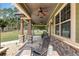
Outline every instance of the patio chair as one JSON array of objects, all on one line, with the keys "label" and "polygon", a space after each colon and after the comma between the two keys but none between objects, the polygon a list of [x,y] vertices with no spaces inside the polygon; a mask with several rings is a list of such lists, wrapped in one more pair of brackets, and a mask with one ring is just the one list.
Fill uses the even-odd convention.
[{"label": "patio chair", "polygon": [[46,56],[47,55],[48,45],[49,47],[50,38],[47,33],[46,35],[45,35],[42,37],[43,41],[42,46],[41,44],[40,48],[36,48],[32,47],[32,55],[35,56]]}]

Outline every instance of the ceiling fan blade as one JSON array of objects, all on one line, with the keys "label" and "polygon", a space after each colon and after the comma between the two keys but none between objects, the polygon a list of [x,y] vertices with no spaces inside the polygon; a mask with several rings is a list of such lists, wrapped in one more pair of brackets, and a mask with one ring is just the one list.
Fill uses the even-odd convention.
[{"label": "ceiling fan blade", "polygon": [[42,12],[42,13],[45,17],[47,14],[47,12]]},{"label": "ceiling fan blade", "polygon": [[38,13],[37,16],[46,16],[48,11],[47,8],[41,7],[38,9]]}]

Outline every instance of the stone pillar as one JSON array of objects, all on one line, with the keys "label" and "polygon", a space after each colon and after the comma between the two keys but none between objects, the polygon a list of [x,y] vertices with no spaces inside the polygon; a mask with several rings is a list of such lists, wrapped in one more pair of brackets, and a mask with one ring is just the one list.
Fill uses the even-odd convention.
[{"label": "stone pillar", "polygon": [[31,32],[32,26],[31,28],[32,24],[31,26],[31,20],[28,20],[28,26],[27,33],[28,35],[32,35],[32,30]]},{"label": "stone pillar", "polygon": [[21,19],[20,24],[20,33],[19,38],[19,42],[22,43],[24,42],[24,21],[25,20]]},{"label": "stone pillar", "polygon": [[32,43],[33,42],[32,39],[32,28],[31,19],[29,19],[28,22],[27,34],[27,39]]}]

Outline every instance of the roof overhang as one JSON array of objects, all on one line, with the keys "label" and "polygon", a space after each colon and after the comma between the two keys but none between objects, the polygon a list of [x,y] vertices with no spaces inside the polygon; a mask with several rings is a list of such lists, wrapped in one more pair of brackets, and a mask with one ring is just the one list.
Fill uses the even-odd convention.
[{"label": "roof overhang", "polygon": [[[31,19],[33,24],[41,24],[46,25],[48,22],[50,16],[52,12],[53,12],[56,7],[57,3],[37,3],[39,4],[33,3],[16,3],[15,5],[18,10],[19,8],[19,11],[25,15],[24,19],[30,19]],[[45,16],[42,18],[41,19],[38,15],[38,9],[41,7],[47,7],[45,8],[49,11],[47,11],[47,16]],[[28,18],[26,18],[26,17],[27,17]]]},{"label": "roof overhang", "polygon": [[20,3],[16,3],[15,5],[18,10],[23,14],[26,15],[24,16],[28,18],[26,19],[31,19],[31,17],[29,13],[28,12],[26,7],[23,7],[25,6]]}]

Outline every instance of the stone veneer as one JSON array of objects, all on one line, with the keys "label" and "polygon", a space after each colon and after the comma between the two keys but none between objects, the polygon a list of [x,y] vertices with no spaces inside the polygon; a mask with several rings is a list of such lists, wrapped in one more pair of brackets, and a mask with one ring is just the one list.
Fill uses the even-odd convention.
[{"label": "stone veneer", "polygon": [[76,49],[73,45],[73,47],[62,41],[58,40],[59,39],[54,37],[54,35],[51,39],[51,42],[50,42],[54,49],[55,50],[59,53],[60,56],[78,56],[79,54],[79,49]]}]

